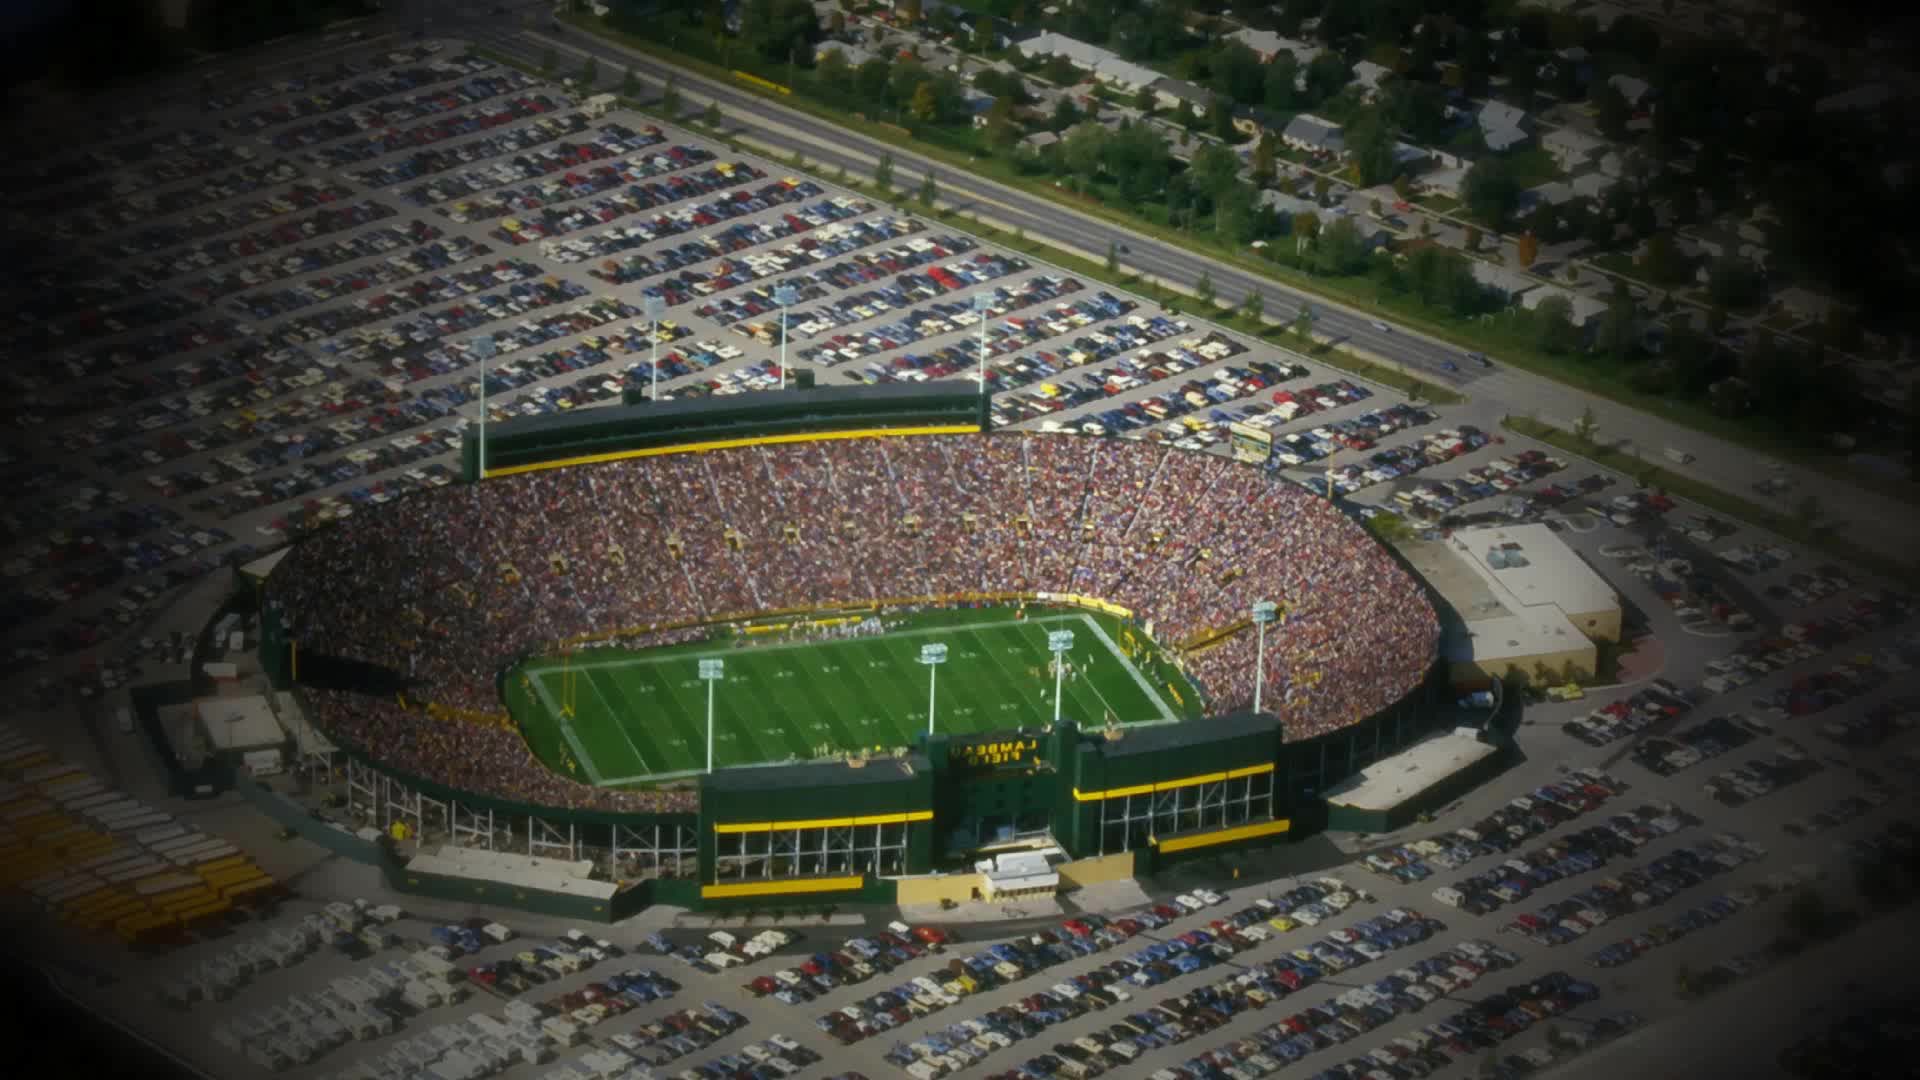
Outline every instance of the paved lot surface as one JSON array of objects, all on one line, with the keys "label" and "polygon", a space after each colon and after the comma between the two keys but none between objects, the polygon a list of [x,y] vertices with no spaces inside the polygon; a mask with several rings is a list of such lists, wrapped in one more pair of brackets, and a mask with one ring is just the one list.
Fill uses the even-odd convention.
[{"label": "paved lot surface", "polygon": [[[259,433],[215,449],[191,449],[154,466],[135,452],[137,467],[101,459],[124,448],[160,449],[167,431],[210,427],[235,419],[243,406],[255,414],[320,392],[320,387],[294,387],[263,398],[249,389],[262,384],[243,373],[204,387],[214,392],[203,414],[146,432],[122,431],[103,419],[185,393],[174,373],[195,363],[207,363],[245,338],[264,340],[292,321],[357,307],[357,301],[433,276],[455,272],[467,264],[410,275],[353,294],[266,318],[240,317],[217,307],[190,317],[201,322],[229,318],[253,323],[253,333],[236,332],[235,341],[204,346],[70,379],[63,376],[40,391],[86,406],[56,417],[37,400],[22,398],[15,409],[41,413],[41,421],[11,441],[12,463],[4,468],[10,482],[37,475],[57,477],[16,508],[6,558],[27,560],[8,588],[23,594],[32,584],[63,581],[64,596],[57,612],[18,619],[12,643],[46,639],[81,615],[98,615],[126,598],[125,590],[137,582],[154,590],[146,600],[133,597],[126,621],[103,624],[124,637],[111,649],[97,647],[43,662],[26,653],[12,684],[21,702],[44,698],[46,707],[18,717],[22,725],[43,733],[61,751],[140,797],[165,804],[143,744],[112,732],[105,709],[94,699],[78,704],[71,696],[33,693],[34,682],[99,658],[113,659],[143,635],[163,642],[173,630],[191,630],[203,621],[217,587],[191,588],[188,573],[171,590],[165,584],[167,567],[213,558],[241,543],[266,547],[272,540],[260,530],[288,517],[291,506],[378,485],[404,485],[408,472],[448,460],[444,452],[363,471],[343,479],[329,479],[321,468],[354,452],[346,447],[275,465],[253,465],[252,471],[218,465],[218,459],[250,452],[272,436]],[[1731,754],[1723,764],[1703,763],[1659,778],[1626,756],[1632,740],[1592,748],[1562,733],[1559,725],[1612,701],[1624,698],[1632,688],[1593,692],[1581,702],[1532,709],[1520,736],[1527,760],[1439,814],[1438,820],[1386,837],[1322,838],[1238,861],[1244,884],[1221,886],[1230,893],[1227,911],[1274,887],[1251,883],[1338,867],[1359,851],[1377,850],[1479,819],[1514,796],[1562,776],[1561,768],[1598,763],[1632,787],[1615,803],[1630,806],[1665,798],[1703,819],[1701,825],[1649,845],[1627,863],[1636,864],[1720,832],[1735,832],[1768,848],[1767,856],[1697,890],[1698,896],[1614,921],[1579,942],[1550,948],[1497,932],[1514,913],[1533,910],[1587,888],[1603,872],[1551,884],[1510,910],[1478,917],[1450,910],[1434,902],[1432,891],[1474,871],[1477,863],[1408,886],[1348,865],[1339,871],[1351,882],[1373,890],[1379,902],[1360,906],[1313,930],[1298,929],[1237,958],[1236,964],[1255,963],[1395,906],[1413,907],[1443,919],[1447,929],[1433,940],[1407,950],[1410,959],[1430,955],[1449,942],[1474,936],[1497,941],[1522,956],[1519,968],[1487,977],[1494,987],[1557,969],[1592,978],[1602,988],[1602,998],[1573,1017],[1577,1020],[1633,1008],[1654,1021],[1651,1029],[1579,1068],[1592,1071],[1617,1060],[1621,1068],[1665,1068],[1638,1056],[1656,1047],[1728,1042],[1713,1035],[1729,1022],[1718,1018],[1752,996],[1777,1002],[1786,994],[1764,992],[1784,980],[1802,1000],[1819,999],[1824,981],[1845,982],[1854,961],[1842,953],[1822,960],[1819,953],[1728,993],[1727,996],[1684,1008],[1673,999],[1674,973],[1751,951],[1778,931],[1781,905],[1776,899],[1620,968],[1596,972],[1585,957],[1601,946],[1645,930],[1691,904],[1803,863],[1827,866],[1832,896],[1842,897],[1850,890],[1840,842],[1878,829],[1913,810],[1913,789],[1898,790],[1889,805],[1830,831],[1798,838],[1782,830],[1789,820],[1803,817],[1863,788],[1855,764],[1880,760],[1893,750],[1915,749],[1910,732],[1874,750],[1850,751],[1823,741],[1815,731],[1831,714],[1793,720]],[[367,963],[342,957],[317,955],[288,970],[260,974],[240,998],[192,1007],[184,1016],[152,1002],[151,989],[167,974],[195,966],[258,930],[243,926],[235,937],[192,946],[163,959],[130,957],[118,947],[64,937],[56,928],[32,944],[67,971],[79,967],[117,972],[118,981],[105,989],[81,991],[105,1013],[122,1018],[220,1075],[248,1075],[250,1066],[210,1040],[214,1023],[276,1002]],[[842,1049],[814,1030],[813,1020],[829,1008],[850,1003],[860,991],[845,988],[807,1006],[788,1006],[739,991],[739,984],[758,970],[773,970],[773,960],[717,976],[699,974],[669,959],[625,959],[540,989],[532,996],[544,1000],[632,965],[657,967],[686,987],[671,1000],[610,1021],[592,1034],[597,1041],[671,1009],[718,1001],[748,1017],[747,1027],[687,1060],[691,1065],[777,1033],[789,1034],[826,1056],[831,1069],[858,1069],[873,1078],[901,1074],[881,1057],[891,1046],[956,1020],[969,1018],[1095,964],[1086,958],[1025,982],[1016,989],[994,991],[907,1026],[895,1038],[877,1038]],[[1624,571],[1628,560],[1609,554],[1647,539],[1584,510],[1550,511],[1563,536],[1615,585],[1649,631],[1665,644],[1664,675],[1683,686],[1696,685],[1706,674],[1706,664],[1725,655],[1745,638],[1720,627],[1686,628],[1641,578]],[[296,882],[302,895],[276,916],[276,925],[312,911],[331,898],[362,896],[380,902],[382,890],[375,874],[301,843],[274,839],[274,827],[235,799],[168,808],[242,845],[263,867]],[[459,223],[431,208],[416,208],[394,196],[415,182],[375,188],[327,172],[318,178],[350,188],[342,203],[373,199],[393,206],[395,216],[324,236],[309,237],[292,246],[307,246],[423,222],[441,230],[441,243],[462,239],[494,248],[486,262],[519,257],[539,265],[540,275],[586,290],[587,298],[609,296],[636,305],[642,291],[667,274],[616,287],[589,274],[601,257],[574,264],[547,257],[539,244],[509,245],[490,235],[496,223]],[[83,514],[82,521],[113,514],[108,490],[125,496],[119,509],[161,505],[179,515],[179,522],[137,531],[129,540],[156,543],[173,528],[191,534],[222,528],[233,538],[170,559],[103,587],[82,588],[73,575],[109,562],[120,562],[130,549],[67,554],[75,538],[56,543],[53,523]],[[1738,807],[1722,807],[1699,789],[1709,775],[1777,747],[1780,737],[1794,737],[1828,762],[1816,776]],[[692,313],[707,297],[675,305],[664,317],[691,331],[660,350],[688,352],[701,341],[740,350],[698,374],[685,374],[665,381],[669,394],[757,366],[777,358],[777,347],[740,333],[731,324]],[[301,98],[307,92],[288,89],[207,114],[185,100],[161,104],[143,128],[127,131],[115,143],[124,146],[161,131],[196,131],[231,145],[250,145],[261,162],[315,152],[315,146],[277,152],[250,136],[237,135],[220,124],[225,119]],[[1818,561],[1797,553],[1785,566],[1758,574],[1712,569],[1761,626],[1844,611],[1852,596],[1828,597],[1807,608],[1768,597],[1765,590]],[[1296,995],[1277,1013],[1236,1017],[1228,1026],[1181,1047],[1145,1056],[1129,1070],[1131,1076],[1210,1050],[1277,1018],[1277,1015],[1319,1003],[1352,985],[1352,979],[1397,967],[1394,957],[1338,977]],[[1164,386],[1146,386],[1044,418],[1059,424],[1134,402],[1249,360],[1305,363],[1309,374],[1283,384],[1292,388],[1344,377],[1309,360],[1261,345],[1240,356],[1198,365]],[[1880,652],[1896,643],[1901,630],[1880,630],[1840,652],[1770,675],[1730,696],[1707,704],[1686,722],[1727,710],[1753,711],[1750,701],[1856,651]],[[1446,407],[1424,426],[1382,440],[1383,447],[1413,440],[1428,431],[1471,423],[1491,433],[1511,398],[1498,383],[1505,373],[1478,380],[1469,387],[1474,400],[1460,407]],[[285,430],[309,432],[339,421],[371,416],[382,404],[400,405],[469,386],[474,369],[446,371],[405,383],[398,394],[337,412],[323,409]],[[185,298],[189,287],[217,270],[243,268],[265,273],[284,256],[282,248],[164,275],[125,301],[109,301],[108,314],[125,311],[127,302],[167,295]],[[274,481],[305,467],[317,479],[299,496],[229,513],[208,503],[252,485],[267,493]],[[609,932],[615,942],[636,947],[650,930],[666,927],[682,941],[703,933],[673,912],[659,909]],[[631,316],[589,331],[569,333],[501,358],[515,362],[580,344],[587,337],[613,338],[621,331],[646,332],[646,319]],[[1431,1018],[1404,1018],[1354,1041],[1352,1049],[1328,1050],[1295,1067],[1302,1075],[1390,1040]],[[683,129],[667,127],[663,145],[708,149],[767,173],[751,189],[779,180],[793,171],[780,163],[731,154]],[[769,224],[791,207],[770,207],[620,253],[650,255],[728,226]],[[1399,399],[1375,386],[1373,396],[1275,429],[1284,434],[1324,425],[1397,403]],[[1512,439],[1422,472],[1416,479],[1452,479],[1492,458],[1531,448],[1525,440]],[[51,267],[93,251],[108,257],[151,219],[53,250]],[[1040,352],[1059,352],[1075,339],[1126,323],[1126,317],[1100,319],[1032,343],[1001,357],[1029,358]],[[246,294],[310,283],[373,265],[398,252],[369,255],[246,289]],[[360,445],[389,444],[403,433],[449,429],[475,407],[467,399],[453,402],[453,412],[383,430]],[[1027,927],[1038,913],[1002,912],[1002,921],[971,922],[962,928],[969,949]],[[612,353],[591,369],[543,377],[539,385],[567,385],[590,373],[594,381],[645,362],[646,352]],[[176,380],[174,387],[115,405],[106,396],[114,374],[129,380],[150,374]],[[367,1055],[384,1052],[386,1041],[345,1046],[293,1075],[329,1076]],[[408,1022],[404,1035],[483,1009],[497,1014],[502,1003],[486,994]],[[160,496],[148,475],[216,470],[216,481],[199,491]],[[1060,916],[1082,909],[1124,910],[1139,898],[1127,889],[1064,898]],[[957,326],[894,352],[930,354],[948,346],[969,350],[977,338],[969,326]],[[1165,881],[1146,883],[1155,896],[1203,879],[1220,885],[1226,865],[1196,864]],[[381,381],[395,374],[378,361],[346,360],[326,385],[351,385],[356,379]],[[839,945],[854,929],[836,925],[794,927],[803,937],[797,948]],[[95,346],[144,340],[166,325],[165,322],[61,346],[85,353]],[[320,54],[290,53],[281,67],[261,62],[262,78],[290,78],[320,63]],[[1166,998],[1218,978],[1213,972],[1198,973],[1135,995],[1142,1002]],[[442,145],[458,146],[536,127],[540,118],[526,118],[447,140]],[[398,38],[375,43],[329,42],[322,47],[350,59],[412,44]],[[966,1072],[987,1077],[1039,1052],[1023,1045],[999,1053]],[[1035,1041],[1048,1046],[1106,1023],[1099,1014],[1070,1021]],[[522,313],[450,334],[443,342],[501,331],[547,312]],[[489,398],[500,415],[524,409],[530,387],[499,387]],[[302,222],[318,217],[312,210],[282,216],[218,233],[216,240],[255,235],[279,220]],[[503,916],[527,938],[550,936],[566,927],[529,916]],[[1353,497],[1357,505],[1384,504],[1408,478],[1373,486]],[[1740,529],[1709,544],[1710,552],[1772,539]],[[1850,712],[1891,700],[1902,689],[1891,683],[1844,707]],[[125,258],[132,266],[178,258],[184,243]],[[158,646],[137,658],[147,678],[179,670],[154,658]],[[1166,349],[1207,331],[1195,322],[1168,341],[1123,353]],[[1057,271],[1035,264],[995,283],[1014,285]],[[239,206],[288,190],[286,183],[220,201]],[[407,920],[395,928],[413,942],[426,940],[427,921]],[[843,225],[877,222],[896,212],[877,207],[844,219]],[[1219,917],[1207,912],[1155,933],[1160,939]],[[879,314],[832,333],[860,332],[894,320],[899,316]],[[637,131],[648,121],[619,111],[591,123],[619,123]],[[922,309],[935,301],[966,303],[979,285],[911,305]],[[1889,932],[1874,928],[1859,931],[1851,947],[1869,948]],[[295,371],[318,365],[318,342],[293,347],[305,354]],[[352,171],[378,167],[406,155],[387,153],[348,166]],[[602,235],[629,218],[574,230],[567,237]],[[1786,1008],[1776,1027],[1781,1046],[1800,1013]],[[471,909],[424,910],[416,914],[445,920],[477,913]],[[191,189],[198,181],[170,181],[149,189],[155,193]],[[736,257],[787,246],[792,237],[757,245]],[[1319,475],[1325,463],[1289,471],[1297,480]],[[766,286],[766,280],[719,294],[732,299]],[[69,505],[91,487],[99,492],[83,511]],[[1344,449],[1332,458],[1335,466],[1357,461],[1363,455]],[[1543,399],[1540,408],[1552,416],[1578,414]],[[73,450],[62,448],[63,436],[99,441]],[[683,269],[713,272],[718,257],[708,257]],[[376,102],[413,99],[419,88],[381,96]],[[505,945],[482,951],[480,961],[518,951]],[[1100,290],[1083,289],[1047,303],[1074,302]],[[422,310],[438,313],[458,303],[454,299],[429,302]],[[547,1067],[521,1066],[510,1077],[541,1076]],[[954,231],[924,219],[922,237]],[[914,975],[933,968],[932,958],[915,962],[903,974]],[[81,210],[60,211],[53,223],[79,222]],[[1682,505],[1667,516],[1682,521],[1698,509]],[[1540,388],[1515,381],[1512,394],[1532,395]],[[1159,312],[1144,301],[1132,313],[1149,319]],[[314,117],[268,129],[268,134],[313,123]],[[62,316],[58,323],[79,334],[77,315]],[[1604,499],[1632,487],[1623,480],[1600,494]],[[712,199],[711,194],[677,201],[666,210]],[[843,266],[852,252],[824,260],[819,266]],[[602,195],[563,201],[563,207],[591,204]],[[1529,1033],[1513,1047],[1538,1045],[1542,1036]],[[165,220],[178,221],[206,209],[179,210]],[[464,116],[488,103],[460,106],[451,111]],[[827,189],[806,206],[843,194]],[[1577,465],[1566,475],[1576,479],[1592,471]],[[227,405],[226,396],[245,391],[240,405]],[[394,123],[400,130],[420,126],[422,119]],[[566,311],[586,298],[557,305],[547,311]],[[207,175],[230,176],[232,167],[213,168]],[[839,289],[804,306],[831,302]],[[167,160],[185,160],[180,151],[162,153]],[[1021,420],[1021,426],[1040,426],[1042,417]],[[441,49],[437,57],[457,56],[458,48]],[[416,317],[369,323],[362,330]],[[365,133],[320,144],[321,150]],[[835,368],[822,379],[845,381]],[[577,1060],[585,1051],[571,1050],[563,1060]],[[1712,562],[1709,554],[1695,560],[1704,569]],[[5,332],[26,334],[25,328],[9,325]],[[1112,360],[1074,366],[1090,370]],[[536,180],[515,181],[510,187],[524,188]],[[450,173],[483,166],[468,162]],[[960,178],[942,177],[942,184],[957,185]],[[887,241],[877,248],[896,248],[901,241]],[[1463,1076],[1472,1062],[1455,1066]]]}]

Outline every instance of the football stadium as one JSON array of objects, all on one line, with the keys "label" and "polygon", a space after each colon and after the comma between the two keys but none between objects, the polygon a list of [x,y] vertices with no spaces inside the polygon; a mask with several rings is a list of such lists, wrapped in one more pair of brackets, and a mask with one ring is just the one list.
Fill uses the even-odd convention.
[{"label": "football stadium", "polygon": [[1306,835],[1324,821],[1326,789],[1418,741],[1440,715],[1439,618],[1423,584],[1333,504],[1263,469],[1151,442],[1067,434],[989,433],[977,390],[931,384],[821,389],[607,408],[499,424],[467,439],[466,479],[356,514],[296,545],[262,583],[263,666],[350,761],[349,786],[377,828],[399,820],[473,846],[605,861],[613,883],[594,912],[647,904],[896,899],[996,852],[1037,851],[1114,876],[1147,871],[1163,860]]}]

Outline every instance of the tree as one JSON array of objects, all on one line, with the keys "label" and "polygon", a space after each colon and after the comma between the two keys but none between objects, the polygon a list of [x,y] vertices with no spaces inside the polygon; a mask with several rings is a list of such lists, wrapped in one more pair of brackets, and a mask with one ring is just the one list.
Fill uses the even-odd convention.
[{"label": "tree", "polygon": [[1710,263],[1707,293],[1710,300],[1716,306],[1739,310],[1756,306],[1765,296],[1765,277],[1751,261],[1732,255],[1722,255]]},{"label": "tree", "polygon": [[540,68],[543,74],[550,76],[558,65],[558,55],[555,49],[550,47],[543,51]]},{"label": "tree", "polygon": [[1315,252],[1315,269],[1324,274],[1335,276],[1348,276],[1362,272],[1366,267],[1368,256],[1364,238],[1351,217],[1340,217],[1324,230]]},{"label": "tree", "polygon": [[710,101],[703,113],[703,122],[708,128],[718,129],[722,127],[725,118],[722,110],[717,101]]},{"label": "tree", "polygon": [[1204,271],[1196,284],[1195,291],[1198,298],[1202,303],[1210,307],[1215,303],[1215,288],[1211,278],[1210,272]]},{"label": "tree", "polygon": [[1253,322],[1257,324],[1263,321],[1264,311],[1264,298],[1257,288],[1249,291],[1241,306],[1241,311]]},{"label": "tree", "polygon": [[1467,252],[1476,252],[1480,247],[1482,240],[1481,230],[1476,226],[1470,225],[1465,229],[1464,241]]},{"label": "tree", "polygon": [[1394,129],[1380,108],[1366,108],[1346,132],[1346,143],[1352,163],[1361,186],[1372,186],[1390,181],[1396,173],[1398,165],[1395,152]]},{"label": "tree", "polygon": [[1539,303],[1534,312],[1538,344],[1543,350],[1556,355],[1570,352],[1577,346],[1579,332],[1572,322],[1572,304],[1565,296],[1550,296]]},{"label": "tree", "polygon": [[971,39],[971,46],[974,52],[985,54],[993,49],[998,36],[992,16],[981,14],[975,22]]},{"label": "tree", "polygon": [[1316,242],[1320,231],[1320,221],[1318,215],[1310,211],[1294,214],[1291,222],[1292,230],[1296,239],[1296,253],[1304,253]]},{"label": "tree", "polygon": [[1105,268],[1109,274],[1116,273],[1119,267],[1117,242],[1111,240],[1106,253]]},{"label": "tree", "polygon": [[938,187],[936,178],[932,172],[928,171],[924,175],[918,191],[918,199],[922,206],[931,210],[938,198]]},{"label": "tree", "polygon": [[1573,434],[1581,443],[1592,446],[1597,428],[1597,419],[1591,406],[1587,406],[1573,426]]},{"label": "tree", "polygon": [[663,87],[660,102],[660,107],[663,113],[670,119],[676,118],[682,105],[675,78],[669,75]]},{"label": "tree", "polygon": [[1150,85],[1140,87],[1134,96],[1133,103],[1134,108],[1143,114],[1150,116],[1155,112],[1158,106],[1158,99],[1157,95]]},{"label": "tree", "polygon": [[630,98],[636,98],[640,91],[640,81],[630,65],[624,70],[621,87],[621,95]]},{"label": "tree", "polygon": [[1314,317],[1310,305],[1303,304],[1296,313],[1291,323],[1291,328],[1295,335],[1304,341],[1310,339]]},{"label": "tree", "polygon": [[1803,530],[1810,532],[1818,529],[1822,521],[1824,512],[1816,495],[1808,494],[1796,503],[1794,514],[1795,523]]},{"label": "tree", "polygon": [[594,87],[598,81],[598,70],[597,59],[590,55],[582,66],[581,79],[584,86],[588,88]]},{"label": "tree", "polygon": [[1405,202],[1410,198],[1411,188],[1411,181],[1405,173],[1394,176],[1393,189],[1398,200]]},{"label": "tree", "polygon": [[1621,90],[1607,80],[1596,80],[1590,97],[1596,110],[1596,122],[1601,132],[1607,139],[1618,142],[1627,140],[1628,135],[1627,125],[1632,118],[1632,109]]},{"label": "tree", "polygon": [[1263,187],[1271,183],[1277,175],[1277,149],[1272,132],[1262,134],[1255,148],[1252,165],[1252,174],[1255,183]]},{"label": "tree", "polygon": [[914,117],[924,122],[934,121],[938,114],[938,103],[932,79],[920,83],[914,91],[910,107],[910,111]]},{"label": "tree", "polygon": [[1300,72],[1297,60],[1291,53],[1282,51],[1266,64],[1263,82],[1263,102],[1267,108],[1278,112],[1291,111],[1299,104],[1300,96],[1298,88]]},{"label": "tree", "polygon": [[1325,175],[1316,175],[1313,181],[1313,191],[1316,202],[1324,203],[1331,188],[1331,181]]},{"label": "tree", "polygon": [[1615,361],[1625,361],[1634,349],[1638,315],[1637,307],[1625,282],[1616,279],[1601,327],[1599,344],[1604,352]]},{"label": "tree", "polygon": [[883,195],[891,191],[893,181],[894,165],[893,155],[889,152],[883,152],[876,165],[873,175],[874,184]]},{"label": "tree", "polygon": [[1485,225],[1498,230],[1503,228],[1519,203],[1521,188],[1505,158],[1487,157],[1472,166],[1464,178],[1462,188],[1463,201],[1469,215]]},{"label": "tree", "polygon": [[1372,215],[1377,218],[1384,216],[1384,209],[1382,201],[1376,197],[1370,200],[1369,208]]},{"label": "tree", "polygon": [[1666,233],[1656,233],[1648,239],[1646,251],[1641,260],[1641,265],[1647,277],[1656,284],[1671,286],[1683,284],[1689,276],[1688,262],[1678,249],[1671,235]]}]

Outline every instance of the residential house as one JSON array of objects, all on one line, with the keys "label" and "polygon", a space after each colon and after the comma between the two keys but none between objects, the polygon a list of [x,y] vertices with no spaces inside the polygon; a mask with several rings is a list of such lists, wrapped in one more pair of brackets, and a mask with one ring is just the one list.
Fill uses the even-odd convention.
[{"label": "residential house", "polygon": [[1627,162],[1626,156],[1616,151],[1609,151],[1601,156],[1596,165],[1599,172],[1609,177],[1617,179],[1622,178],[1626,172]]},{"label": "residential house", "polygon": [[1464,180],[1468,171],[1467,167],[1455,166],[1433,170],[1419,177],[1417,182],[1426,192],[1457,200],[1461,197]]},{"label": "residential house", "polygon": [[1262,63],[1271,62],[1281,51],[1293,55],[1299,66],[1304,67],[1324,50],[1316,45],[1284,37],[1271,31],[1251,29],[1242,29],[1228,35],[1229,39],[1243,43],[1258,56]]},{"label": "residential house", "polygon": [[1585,171],[1572,176],[1565,186],[1571,189],[1574,196],[1598,200],[1620,182],[1619,177],[1609,176],[1600,171]]},{"label": "residential house", "polygon": [[1705,227],[1687,232],[1682,235],[1693,240],[1700,253],[1710,258],[1733,256],[1747,259],[1764,270],[1770,253],[1764,245],[1744,239],[1735,231],[1718,227]]},{"label": "residential house", "polygon": [[971,117],[971,122],[974,127],[983,128],[987,126],[989,113],[997,100],[995,96],[976,91],[969,91],[963,96],[963,101]]},{"label": "residential house", "polygon": [[1363,60],[1354,65],[1352,69],[1353,81],[1364,90],[1364,100],[1373,101],[1383,79],[1393,76],[1393,70],[1371,61]]},{"label": "residential house", "polygon": [[1256,138],[1267,132],[1280,132],[1284,127],[1287,119],[1284,115],[1271,112],[1260,107],[1236,106],[1233,111],[1233,121],[1235,129],[1245,135]]},{"label": "residential house", "polygon": [[824,59],[829,52],[839,52],[849,68],[857,68],[874,58],[876,54],[870,50],[860,45],[829,40],[821,43],[816,49],[815,58],[816,63]]},{"label": "residential house", "polygon": [[1530,137],[1524,128],[1527,117],[1524,110],[1499,101],[1489,101],[1481,106],[1475,116],[1487,148],[1494,152],[1503,152],[1523,145]]},{"label": "residential house", "polygon": [[1281,217],[1288,218],[1301,213],[1312,213],[1323,216],[1327,213],[1312,200],[1270,189],[1263,189],[1259,196],[1259,201],[1262,206],[1272,210]]},{"label": "residential house", "polygon": [[1396,166],[1412,169],[1416,169],[1434,160],[1434,154],[1427,149],[1404,141],[1396,141],[1394,148],[1394,158]]},{"label": "residential house", "polygon": [[1190,113],[1197,116],[1204,115],[1212,104],[1214,96],[1211,91],[1187,81],[1173,78],[1161,78],[1151,84],[1157,103],[1162,107]]},{"label": "residential house", "polygon": [[1418,147],[1420,151],[1435,168],[1452,169],[1465,169],[1471,166],[1471,161],[1454,152],[1439,147]]},{"label": "residential house", "polygon": [[1319,154],[1339,155],[1345,153],[1344,136],[1341,126],[1317,116],[1303,113],[1295,116],[1282,131],[1281,135],[1284,145],[1301,151]]},{"label": "residential house", "polygon": [[1555,181],[1533,187],[1521,193],[1520,208],[1522,212],[1529,211],[1543,203],[1555,206],[1563,205],[1575,198],[1577,194],[1571,185],[1565,182]]},{"label": "residential house", "polygon": [[1093,45],[1047,30],[1032,38],[1017,44],[1016,48],[1024,55],[1031,57],[1061,57],[1081,69],[1091,71],[1107,60],[1120,58],[1114,53],[1101,47]]},{"label": "residential house", "polygon": [[1609,144],[1602,138],[1563,126],[1541,136],[1540,145],[1563,171],[1572,172],[1595,162],[1606,150]]},{"label": "residential house", "polygon": [[1018,145],[1023,148],[1036,153],[1044,152],[1048,147],[1056,145],[1061,141],[1059,135],[1050,131],[1041,131],[1027,136],[1019,141]]},{"label": "residential house", "polygon": [[1540,283],[1525,273],[1478,259],[1469,259],[1471,274],[1476,282],[1500,294],[1508,301],[1512,301]]},{"label": "residential house", "polygon": [[1616,74],[1608,79],[1608,84],[1618,90],[1629,105],[1638,108],[1647,96],[1651,88],[1646,81],[1630,75]]},{"label": "residential house", "polygon": [[1807,321],[1815,322],[1824,321],[1838,304],[1831,296],[1798,286],[1793,286],[1779,291],[1772,299],[1784,311]]},{"label": "residential house", "polygon": [[1581,294],[1550,284],[1540,284],[1520,294],[1520,305],[1527,310],[1536,310],[1541,302],[1551,297],[1565,298],[1571,306],[1571,321],[1574,326],[1584,328],[1590,326],[1606,312],[1608,306],[1607,302],[1598,298]]},{"label": "residential house", "polygon": [[1162,76],[1157,72],[1114,56],[1100,62],[1093,70],[1094,79],[1124,94],[1133,95],[1161,80]]}]

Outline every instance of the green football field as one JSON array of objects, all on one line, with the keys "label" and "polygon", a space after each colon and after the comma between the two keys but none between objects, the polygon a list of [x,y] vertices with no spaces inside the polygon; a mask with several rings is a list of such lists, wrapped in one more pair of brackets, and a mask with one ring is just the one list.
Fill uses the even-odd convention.
[{"label": "green football field", "polygon": [[1030,608],[1024,620],[1008,609],[953,609],[881,616],[906,625],[873,636],[808,642],[768,635],[740,647],[731,629],[715,640],[642,651],[603,649],[528,661],[507,677],[508,705],[536,754],[558,771],[601,786],[638,786],[704,770],[707,687],[697,676],[699,659],[722,658],[726,676],[714,686],[715,768],[744,766],[865,748],[906,746],[927,729],[929,672],[917,659],[924,643],[945,643],[949,657],[937,670],[936,730],[953,735],[995,732],[1051,722],[1054,704],[1046,634],[1063,628],[1074,633],[1062,715],[1087,726],[1100,726],[1110,714],[1123,725],[1166,723],[1197,715],[1200,703],[1190,684],[1144,649],[1145,637],[1113,618],[1080,611]]}]

